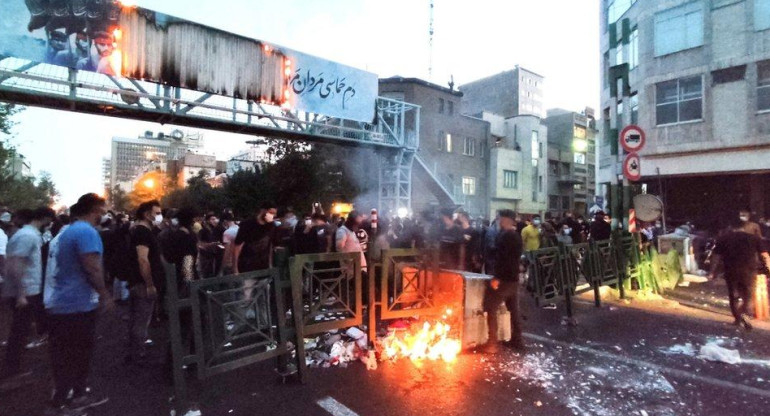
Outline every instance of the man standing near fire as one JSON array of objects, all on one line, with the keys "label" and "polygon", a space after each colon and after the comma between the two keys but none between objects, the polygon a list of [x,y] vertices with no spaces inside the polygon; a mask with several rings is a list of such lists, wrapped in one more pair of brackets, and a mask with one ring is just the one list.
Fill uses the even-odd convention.
[{"label": "man standing near fire", "polygon": [[484,307],[487,314],[489,333],[488,342],[481,348],[481,352],[492,354],[498,353],[500,344],[498,337],[498,311],[501,303],[505,303],[509,311],[511,320],[511,340],[505,345],[517,351],[524,351],[525,347],[522,336],[522,331],[518,308],[519,290],[519,263],[523,248],[522,238],[516,231],[515,212],[511,210],[501,210],[499,214],[500,231],[496,239],[496,257],[494,278],[490,281],[485,298]]}]

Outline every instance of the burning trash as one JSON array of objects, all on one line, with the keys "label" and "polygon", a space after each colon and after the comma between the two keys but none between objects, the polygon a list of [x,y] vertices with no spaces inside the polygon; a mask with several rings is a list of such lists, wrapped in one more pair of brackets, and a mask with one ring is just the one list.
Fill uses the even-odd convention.
[{"label": "burning trash", "polygon": [[462,348],[461,342],[447,320],[452,317],[452,310],[448,309],[441,319],[432,321],[425,319],[408,324],[394,325],[390,327],[387,335],[379,340],[379,346],[382,360],[395,360],[403,358],[407,358],[413,361],[426,360],[436,361],[441,360],[448,363],[455,362]]}]

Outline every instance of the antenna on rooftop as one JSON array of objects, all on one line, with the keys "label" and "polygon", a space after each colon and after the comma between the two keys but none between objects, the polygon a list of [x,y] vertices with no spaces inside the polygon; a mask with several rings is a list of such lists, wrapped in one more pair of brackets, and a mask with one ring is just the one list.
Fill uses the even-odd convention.
[{"label": "antenna on rooftop", "polygon": [[433,61],[433,46],[434,24],[434,1],[430,0],[430,9],[429,32],[429,66],[428,71],[429,81],[432,77]]}]

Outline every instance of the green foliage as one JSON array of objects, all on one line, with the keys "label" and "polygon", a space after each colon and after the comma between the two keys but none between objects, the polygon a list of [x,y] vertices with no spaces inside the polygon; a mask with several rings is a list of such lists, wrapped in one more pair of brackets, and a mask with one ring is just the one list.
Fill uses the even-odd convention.
[{"label": "green foliage", "polygon": [[109,190],[108,199],[110,205],[115,212],[128,212],[131,208],[130,199],[127,193],[117,184],[114,188]]},{"label": "green foliage", "polygon": [[268,164],[260,171],[239,171],[228,178],[223,187],[214,189],[202,174],[190,179],[186,188],[172,191],[162,201],[164,207],[183,208],[190,208],[200,213],[221,211],[226,208],[232,209],[236,216],[245,217],[253,215],[263,203],[269,202],[279,207],[289,207],[300,212],[310,212],[313,202],[321,202],[325,207],[336,201],[350,202],[361,191],[351,179],[361,172],[353,172],[344,162],[345,158],[354,157],[341,147],[316,145],[311,148],[305,144],[274,140],[264,140],[261,144],[267,144],[273,163]]},{"label": "green foliage", "polygon": [[[14,172],[10,164],[18,155],[16,149],[5,141],[0,141],[0,205],[8,206],[12,210],[24,208],[35,208],[41,206],[52,206],[59,194],[49,173],[43,171],[37,180],[33,177],[26,177]],[[12,135],[12,128],[15,124],[10,118],[22,110],[10,104],[0,102],[0,135]]]}]

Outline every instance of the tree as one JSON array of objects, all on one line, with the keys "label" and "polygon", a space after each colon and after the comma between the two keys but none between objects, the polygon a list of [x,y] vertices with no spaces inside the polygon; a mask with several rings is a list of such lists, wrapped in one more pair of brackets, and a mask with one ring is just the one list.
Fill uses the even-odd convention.
[{"label": "tree", "polygon": [[117,212],[126,212],[131,209],[130,204],[130,199],[125,191],[117,184],[115,187],[109,190],[108,200],[111,205],[113,210]]},{"label": "tree", "polygon": [[[27,177],[14,172],[11,165],[17,157],[21,157],[13,145],[9,144],[8,140],[0,141],[0,201],[11,209],[32,208],[43,206],[52,206],[59,194],[51,177],[47,172],[42,172],[41,177],[37,180],[33,177]],[[7,136],[12,135],[12,129],[15,124],[10,118],[17,113],[22,110],[12,104],[0,103],[0,135]]]}]

